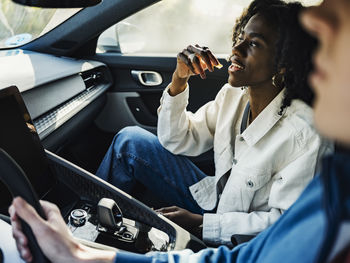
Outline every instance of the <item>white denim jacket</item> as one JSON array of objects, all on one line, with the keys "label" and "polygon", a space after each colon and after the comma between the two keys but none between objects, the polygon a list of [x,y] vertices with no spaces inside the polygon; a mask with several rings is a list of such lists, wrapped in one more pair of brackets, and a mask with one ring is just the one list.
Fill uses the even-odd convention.
[{"label": "white denim jacket", "polygon": [[[189,87],[183,92],[173,97],[169,95],[168,88],[164,91],[158,111],[158,138],[162,145],[172,153],[190,156],[195,156],[214,148],[215,176],[208,176],[190,187],[190,192],[201,208],[208,211],[216,209],[216,213],[204,213],[203,226],[203,240],[210,244],[229,244],[232,234],[256,234],[267,228],[279,218],[283,211],[289,208],[298,197],[314,175],[319,158],[328,149],[328,144],[324,143],[313,127],[313,113],[311,108],[300,100],[296,100],[279,115],[283,97],[284,90],[269,104],[247,128],[241,135],[240,126],[244,110],[248,100],[247,92],[226,84],[219,92],[214,100],[202,106],[195,114],[186,110],[189,94]],[[231,169],[229,177],[223,176]],[[223,190],[218,186],[225,182]]]}]

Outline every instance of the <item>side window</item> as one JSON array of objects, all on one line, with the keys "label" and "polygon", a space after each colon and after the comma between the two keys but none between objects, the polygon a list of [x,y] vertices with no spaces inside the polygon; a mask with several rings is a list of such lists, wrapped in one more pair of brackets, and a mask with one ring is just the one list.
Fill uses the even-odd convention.
[{"label": "side window", "polygon": [[[163,0],[129,17],[106,30],[99,38],[97,52],[120,52],[126,54],[139,54],[174,55],[190,44],[198,44],[202,46],[208,46],[217,56],[227,56],[231,51],[231,44],[232,30],[236,20],[252,0],[222,0],[218,1],[208,0]],[[307,5],[316,4],[322,0],[303,0],[302,2]]]},{"label": "side window", "polygon": [[118,52],[132,54],[168,54],[172,55],[176,54],[183,48],[190,44],[197,44],[210,47],[214,53],[218,53],[229,54],[231,50],[231,41],[232,29],[236,19],[241,13],[243,9],[251,1],[243,0],[239,1],[225,0],[216,1],[208,0],[163,0],[127,18],[108,29],[101,35],[98,41],[98,52]]}]

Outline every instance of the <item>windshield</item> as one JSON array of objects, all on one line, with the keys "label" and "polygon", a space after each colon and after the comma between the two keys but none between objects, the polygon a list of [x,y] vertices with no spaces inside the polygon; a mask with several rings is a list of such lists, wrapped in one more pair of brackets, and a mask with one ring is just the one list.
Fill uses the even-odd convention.
[{"label": "windshield", "polygon": [[0,0],[0,49],[19,46],[27,43],[46,33],[82,9],[77,8],[71,9],[54,9],[31,7],[24,6],[16,4],[10,0]]}]

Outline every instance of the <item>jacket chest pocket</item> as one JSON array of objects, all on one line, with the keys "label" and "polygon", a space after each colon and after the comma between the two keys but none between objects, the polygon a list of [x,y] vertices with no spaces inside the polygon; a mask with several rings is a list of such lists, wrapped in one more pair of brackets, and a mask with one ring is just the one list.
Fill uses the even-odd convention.
[{"label": "jacket chest pocket", "polygon": [[[229,180],[228,184],[232,185],[233,188],[237,189],[237,185],[240,191],[240,195],[242,206],[242,211],[248,212],[251,206],[255,193],[267,185],[271,178],[271,174],[266,171],[249,168],[240,168],[232,170]],[[268,193],[265,194],[268,195]]]}]

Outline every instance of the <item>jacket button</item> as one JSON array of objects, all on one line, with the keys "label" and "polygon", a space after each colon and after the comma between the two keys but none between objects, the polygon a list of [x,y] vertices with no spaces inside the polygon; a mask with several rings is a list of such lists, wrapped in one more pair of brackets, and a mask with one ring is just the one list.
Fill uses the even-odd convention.
[{"label": "jacket button", "polygon": [[249,180],[248,182],[247,180],[247,186],[250,188],[252,188],[254,185],[253,181]]},{"label": "jacket button", "polygon": [[234,157],[232,161],[234,165],[237,164],[237,161]]},{"label": "jacket button", "polygon": [[244,141],[244,139],[241,135],[239,138],[239,141]]}]

